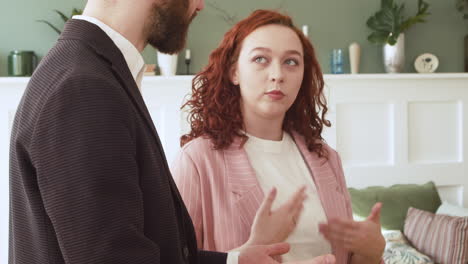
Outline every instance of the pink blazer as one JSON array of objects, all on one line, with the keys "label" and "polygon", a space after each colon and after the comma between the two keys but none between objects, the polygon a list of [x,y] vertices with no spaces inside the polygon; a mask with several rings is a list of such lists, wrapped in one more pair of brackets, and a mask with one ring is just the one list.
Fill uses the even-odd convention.
[{"label": "pink blazer", "polygon": [[[227,150],[214,150],[209,139],[199,137],[184,146],[172,166],[172,173],[191,216],[195,227],[199,248],[207,250],[226,251],[239,247],[248,240],[254,217],[264,197],[264,194],[257,180],[254,170],[250,164],[245,150],[240,147],[240,139],[236,140]],[[336,151],[325,145],[329,153],[329,159],[320,158],[314,153],[309,152],[305,144],[303,137],[293,132],[293,137],[308,166],[311,171],[327,218],[337,217],[351,219],[352,212],[349,194],[347,190],[341,162]],[[349,263],[350,257],[349,252],[332,244],[332,249],[337,259],[338,264]]]}]

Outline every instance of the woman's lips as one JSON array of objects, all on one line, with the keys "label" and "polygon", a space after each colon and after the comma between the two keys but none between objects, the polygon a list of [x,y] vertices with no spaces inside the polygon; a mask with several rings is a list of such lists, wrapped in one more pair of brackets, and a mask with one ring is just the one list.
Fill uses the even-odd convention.
[{"label": "woman's lips", "polygon": [[274,91],[267,92],[266,95],[268,95],[271,99],[276,100],[280,100],[285,96],[282,92],[278,90],[274,90]]}]

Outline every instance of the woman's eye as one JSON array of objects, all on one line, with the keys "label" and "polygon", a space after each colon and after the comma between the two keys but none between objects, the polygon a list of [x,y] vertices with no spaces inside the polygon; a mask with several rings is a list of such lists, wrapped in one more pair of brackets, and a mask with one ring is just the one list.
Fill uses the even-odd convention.
[{"label": "woman's eye", "polygon": [[295,66],[299,64],[297,60],[293,59],[287,59],[286,62],[286,64],[291,66]]},{"label": "woman's eye", "polygon": [[257,57],[253,60],[257,63],[261,63],[262,64],[267,62],[267,59],[264,57]]}]

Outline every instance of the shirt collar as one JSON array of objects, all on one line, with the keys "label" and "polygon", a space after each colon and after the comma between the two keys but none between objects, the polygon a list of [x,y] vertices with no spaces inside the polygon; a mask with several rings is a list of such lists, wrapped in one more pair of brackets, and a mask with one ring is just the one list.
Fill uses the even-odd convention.
[{"label": "shirt collar", "polygon": [[145,64],[142,56],[136,47],[132,43],[119,33],[101,21],[96,18],[88,16],[80,15],[76,15],[71,18],[76,19],[84,20],[96,25],[102,29],[111,39],[119,49],[123,55],[129,69],[134,79],[140,88],[141,82],[141,77],[143,74]]}]

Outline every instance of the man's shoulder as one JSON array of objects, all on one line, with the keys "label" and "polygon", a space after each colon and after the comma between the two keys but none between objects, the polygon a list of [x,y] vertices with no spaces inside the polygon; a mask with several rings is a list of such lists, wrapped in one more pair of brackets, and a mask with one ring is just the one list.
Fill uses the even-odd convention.
[{"label": "man's shoulder", "polygon": [[112,66],[110,62],[96,52],[93,48],[78,40],[60,40],[50,51],[44,58],[39,68],[38,69],[39,73],[52,75],[59,74],[64,77],[71,76],[82,76],[91,75],[96,76],[103,75],[103,77],[110,74],[112,71]]},{"label": "man's shoulder", "polygon": [[59,41],[43,59],[29,82],[27,92],[29,90],[36,94],[40,94],[47,97],[52,94],[73,92],[74,88],[84,91],[90,89],[100,89],[110,86],[119,86],[120,84],[117,79],[112,70],[112,66],[108,61],[101,57],[86,45],[77,41]]}]

